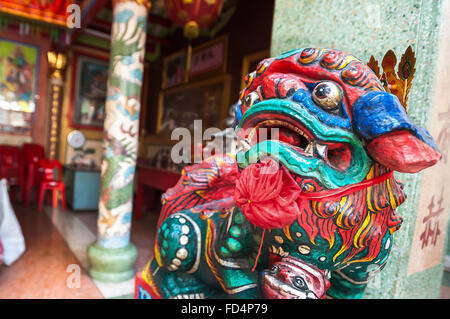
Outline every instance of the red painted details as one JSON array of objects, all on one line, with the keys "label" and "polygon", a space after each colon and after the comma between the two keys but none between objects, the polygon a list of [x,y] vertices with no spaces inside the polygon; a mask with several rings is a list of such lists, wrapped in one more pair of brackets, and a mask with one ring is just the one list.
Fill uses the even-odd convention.
[{"label": "red painted details", "polygon": [[325,298],[325,294],[330,285],[330,283],[323,271],[296,258],[288,256],[274,263],[271,269],[263,272],[262,281],[263,292],[265,297],[271,299],[321,299]]},{"label": "red painted details", "polygon": [[[332,81],[340,85],[344,92],[344,103],[351,120],[351,107],[356,100],[370,90],[380,91],[384,90],[379,80],[369,67],[356,58],[344,52],[331,49],[310,48],[282,59],[277,59],[271,58],[261,61],[255,72],[251,73],[245,78],[246,88],[241,92],[242,114],[249,108],[245,104],[245,99],[251,92],[256,91],[266,99],[278,97],[279,98],[285,98],[291,92],[305,86],[305,83],[314,83],[324,81]],[[278,94],[274,91],[278,88]]]},{"label": "red painted details", "polygon": [[[278,165],[269,157],[259,163],[251,165],[244,169],[236,183],[235,201],[247,219],[253,224],[264,229],[274,229],[286,227],[297,221],[300,227],[308,233],[310,241],[314,244],[316,238],[320,236],[329,242],[330,248],[334,246],[337,234],[341,236],[343,242],[337,254],[333,257],[333,261],[343,253],[344,262],[350,263],[373,260],[380,252],[382,240],[387,231],[392,233],[399,229],[402,220],[400,216],[396,215],[395,210],[406,198],[400,185],[393,176],[393,172],[375,165],[366,179],[359,183],[328,190],[317,189],[312,183],[305,183],[293,178],[286,168]],[[355,255],[361,252],[368,247],[367,255],[360,259],[351,260]]]},{"label": "red painted details", "polygon": [[[156,289],[154,285],[149,285],[145,280],[140,273],[139,273],[135,275],[135,291],[134,298],[137,299],[161,299],[161,297],[159,293]],[[153,283],[153,280],[149,282]]]},{"label": "red painted details", "polygon": [[351,149],[346,144],[340,143],[323,143],[327,145],[327,151],[326,158],[328,163],[332,166],[344,172],[351,164],[352,156]]},{"label": "red painted details", "polygon": [[178,211],[188,209],[205,204],[210,201],[232,198],[234,193],[235,184],[238,174],[238,169],[233,157],[225,154],[221,154],[209,158],[201,163],[184,168],[181,178],[175,186],[169,189],[162,196],[161,200],[163,205],[158,222],[158,228],[165,219],[172,214]]},{"label": "red painted details", "polygon": [[367,146],[368,153],[378,162],[393,170],[406,173],[415,173],[420,171],[423,169],[436,164],[441,159],[441,154],[428,145],[423,142],[413,135],[408,131],[398,131],[383,135],[372,140]]}]

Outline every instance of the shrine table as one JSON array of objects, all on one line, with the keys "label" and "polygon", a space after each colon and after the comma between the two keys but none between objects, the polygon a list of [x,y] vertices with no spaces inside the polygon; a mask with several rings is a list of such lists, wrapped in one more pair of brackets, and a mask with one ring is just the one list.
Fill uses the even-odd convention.
[{"label": "shrine table", "polygon": [[143,199],[144,191],[149,190],[148,197],[148,202],[150,207],[152,207],[155,199],[156,190],[165,191],[169,188],[174,186],[178,181],[182,174],[160,168],[159,168],[138,164],[137,167],[137,187],[135,205],[135,215],[136,219],[140,219],[142,217],[142,213]]}]

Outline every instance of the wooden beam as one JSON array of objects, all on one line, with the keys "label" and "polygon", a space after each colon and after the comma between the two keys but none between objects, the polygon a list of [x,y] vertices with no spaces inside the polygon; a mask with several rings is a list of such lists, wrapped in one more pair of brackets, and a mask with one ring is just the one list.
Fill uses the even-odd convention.
[{"label": "wooden beam", "polygon": [[111,22],[106,21],[104,20],[94,19],[91,23],[89,27],[91,28],[100,30],[106,32],[110,32],[111,30]]},{"label": "wooden beam", "polygon": [[169,43],[169,41],[167,39],[153,35],[147,33],[147,42],[154,41],[152,42],[157,42],[164,45],[168,45]]},{"label": "wooden beam", "polygon": [[171,27],[173,24],[174,23],[170,20],[153,14],[149,14],[148,17],[148,21],[153,23],[161,25],[165,27]]}]

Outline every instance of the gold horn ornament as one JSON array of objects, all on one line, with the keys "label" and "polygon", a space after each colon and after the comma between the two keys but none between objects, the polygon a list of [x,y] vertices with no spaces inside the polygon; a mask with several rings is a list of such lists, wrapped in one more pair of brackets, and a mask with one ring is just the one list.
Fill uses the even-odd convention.
[{"label": "gold horn ornament", "polygon": [[382,70],[380,68],[378,62],[372,54],[367,64],[374,72],[381,82],[386,91],[397,96],[401,103],[407,111],[407,101],[413,78],[414,79],[416,58],[411,46],[409,46],[403,54],[397,67],[397,72],[395,69],[397,62],[397,58],[395,54],[392,50],[387,51],[382,60],[381,64]]}]

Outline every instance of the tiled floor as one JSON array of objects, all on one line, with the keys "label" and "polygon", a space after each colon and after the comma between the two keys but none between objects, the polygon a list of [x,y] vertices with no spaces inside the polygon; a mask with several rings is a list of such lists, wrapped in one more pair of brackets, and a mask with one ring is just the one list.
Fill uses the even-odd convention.
[{"label": "tiled floor", "polygon": [[[39,214],[35,206],[27,208],[19,204],[14,204],[14,209],[26,241],[26,251],[14,264],[8,267],[4,265],[0,267],[0,299],[7,298],[109,298],[132,295],[134,290],[134,278],[128,281],[120,283],[104,283],[93,280],[89,277],[86,271],[89,267],[89,261],[87,255],[87,247],[96,240],[97,224],[97,212],[73,212],[69,210],[65,212],[49,207],[45,207],[43,212]],[[138,248],[138,256],[135,266],[135,271],[141,271],[151,255],[153,245],[154,233],[158,216],[156,212],[145,212],[141,220],[132,220],[131,242]],[[78,265],[81,272],[80,288],[70,288],[71,273],[69,265]]]},{"label": "tiled floor", "polygon": [[102,294],[84,270],[80,267],[81,274],[79,287],[71,288],[72,279],[69,265],[79,265],[79,262],[61,235],[53,225],[51,220],[43,213],[38,214],[35,208],[28,208],[18,205],[14,205],[15,212],[24,234],[26,245],[26,252],[14,263],[10,267],[0,266],[0,299],[13,298],[69,298],[73,299],[84,298],[103,298]]},{"label": "tiled floor", "polygon": [[[152,211],[144,212],[140,220],[133,219],[131,229],[131,234],[130,241],[135,245],[138,250],[138,255],[134,270],[138,271],[142,270],[150,257],[154,242],[154,236],[159,210],[154,210]],[[97,212],[90,212],[78,212],[74,213],[78,219],[82,221],[83,223],[91,232],[96,233],[97,229]]]}]

